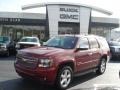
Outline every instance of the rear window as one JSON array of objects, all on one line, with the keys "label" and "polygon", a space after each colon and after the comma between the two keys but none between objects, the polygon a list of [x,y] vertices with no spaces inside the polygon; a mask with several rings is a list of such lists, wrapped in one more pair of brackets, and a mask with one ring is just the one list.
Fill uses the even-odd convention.
[{"label": "rear window", "polygon": [[26,38],[23,38],[19,41],[22,42],[37,42],[37,39],[36,38],[32,38],[24,37]]}]

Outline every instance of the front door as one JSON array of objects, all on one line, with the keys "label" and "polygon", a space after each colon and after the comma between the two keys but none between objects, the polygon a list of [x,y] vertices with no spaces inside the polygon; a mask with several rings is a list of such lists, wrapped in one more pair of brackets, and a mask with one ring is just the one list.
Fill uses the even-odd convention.
[{"label": "front door", "polygon": [[92,66],[91,60],[92,62],[92,52],[91,52],[89,43],[87,38],[80,38],[79,45],[78,45],[80,49],[80,50],[77,51],[75,55],[76,63],[78,73],[79,71],[83,71],[88,69],[92,67],[91,64]]},{"label": "front door", "polygon": [[91,68],[92,66],[92,61],[91,63],[92,59],[91,61],[92,56],[91,58],[92,52],[91,54],[90,50],[81,50],[83,51],[79,51],[76,53],[76,57],[77,65],[76,63],[77,67],[77,71],[83,71]]}]

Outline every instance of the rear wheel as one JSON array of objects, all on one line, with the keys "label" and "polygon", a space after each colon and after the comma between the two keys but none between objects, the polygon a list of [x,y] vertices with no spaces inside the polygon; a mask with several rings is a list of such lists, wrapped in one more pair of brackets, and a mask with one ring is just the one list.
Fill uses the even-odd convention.
[{"label": "rear wheel", "polygon": [[104,58],[102,58],[100,62],[100,66],[99,64],[98,69],[96,72],[98,74],[103,74],[105,72],[106,68],[106,59]]},{"label": "rear wheel", "polygon": [[66,89],[68,87],[72,80],[73,74],[73,72],[70,66],[65,66],[61,68],[60,69],[57,76],[56,81],[56,87],[59,89]]}]

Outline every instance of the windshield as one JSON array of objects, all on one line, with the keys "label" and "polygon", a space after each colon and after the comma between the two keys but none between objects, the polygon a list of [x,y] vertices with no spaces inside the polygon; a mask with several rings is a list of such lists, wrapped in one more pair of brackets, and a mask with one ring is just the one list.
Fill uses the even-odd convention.
[{"label": "windshield", "polygon": [[0,43],[7,43],[9,41],[9,37],[0,37]]},{"label": "windshield", "polygon": [[75,46],[78,39],[77,37],[67,36],[57,36],[59,37],[55,37],[47,41],[46,46],[53,47],[55,47],[67,49],[73,49]]},{"label": "windshield", "polygon": [[32,38],[26,37],[24,38],[23,38],[19,41],[22,42],[37,42],[37,38]]}]

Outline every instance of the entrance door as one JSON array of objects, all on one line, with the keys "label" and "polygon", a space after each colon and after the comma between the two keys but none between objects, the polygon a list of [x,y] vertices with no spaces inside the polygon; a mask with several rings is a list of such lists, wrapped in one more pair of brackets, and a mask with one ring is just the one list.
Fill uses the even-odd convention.
[{"label": "entrance door", "polygon": [[21,29],[16,29],[16,41],[19,41],[23,36],[23,30]]}]

